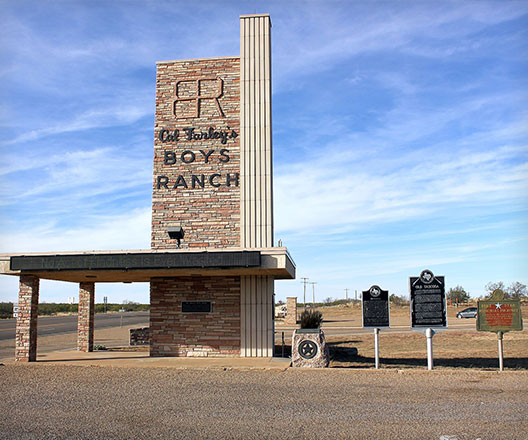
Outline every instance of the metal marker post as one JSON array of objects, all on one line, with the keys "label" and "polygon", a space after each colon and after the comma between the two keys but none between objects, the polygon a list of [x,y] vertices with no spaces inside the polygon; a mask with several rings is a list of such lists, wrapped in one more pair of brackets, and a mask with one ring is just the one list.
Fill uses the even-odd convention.
[{"label": "metal marker post", "polygon": [[426,330],[427,344],[427,352],[428,366],[428,370],[433,370],[433,337],[435,333],[435,331],[431,328],[427,328]]},{"label": "metal marker post", "polygon": [[498,342],[499,362],[499,367],[500,371],[503,371],[503,332],[499,331],[498,333],[497,331]]},{"label": "metal marker post", "polygon": [[375,328],[374,330],[375,342],[375,368],[378,369],[379,369],[379,363],[380,365],[379,358],[379,334],[380,330],[379,328]]},{"label": "metal marker post", "polygon": [[425,334],[427,339],[427,360],[428,370],[433,370],[433,337],[436,332],[447,328],[447,312],[445,292],[445,276],[435,276],[430,270],[426,269],[421,272],[419,277],[410,277],[410,299],[411,325],[412,329],[416,329],[425,330]]}]

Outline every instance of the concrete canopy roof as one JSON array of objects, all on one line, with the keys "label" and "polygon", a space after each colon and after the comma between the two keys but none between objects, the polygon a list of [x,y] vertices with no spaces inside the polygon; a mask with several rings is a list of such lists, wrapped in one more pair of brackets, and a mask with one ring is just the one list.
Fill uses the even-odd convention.
[{"label": "concrete canopy roof", "polygon": [[0,254],[0,274],[19,276],[24,274],[37,276],[42,279],[77,282],[148,282],[151,278],[189,276],[221,276],[232,275],[236,276],[251,275],[273,276],[277,279],[295,279],[295,265],[285,247],[275,248],[245,249],[234,248],[205,251],[188,250],[160,251],[145,250],[68,252],[52,253]]}]

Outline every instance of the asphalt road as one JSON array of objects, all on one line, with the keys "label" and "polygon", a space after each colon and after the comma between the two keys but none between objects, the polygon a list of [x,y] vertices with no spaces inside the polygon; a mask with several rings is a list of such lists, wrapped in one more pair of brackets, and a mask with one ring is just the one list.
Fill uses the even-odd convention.
[{"label": "asphalt road", "polygon": [[[98,329],[123,326],[131,326],[148,321],[149,316],[149,312],[126,312],[120,313],[95,314],[95,328]],[[38,318],[38,336],[57,334],[75,332],[77,331],[77,315],[69,315],[67,316],[42,316]],[[372,333],[373,329],[366,329],[359,327],[336,325],[332,323],[322,325],[326,336],[344,336],[348,335]],[[15,319],[9,319],[7,320],[0,320],[0,340],[7,340],[15,338]],[[451,323],[448,330],[475,330],[475,319],[467,319],[465,320],[459,320],[454,324]],[[399,333],[407,333],[411,331],[410,326],[394,326],[389,329],[383,329],[382,332]],[[294,327],[277,325],[276,328],[278,339],[280,336],[281,332],[291,333]]]},{"label": "asphalt road", "polygon": [[[132,326],[139,323],[143,323],[149,320],[149,312],[126,312],[120,313],[95,314],[95,328],[97,329],[124,326]],[[38,318],[38,336],[42,336],[54,334],[77,332],[77,315],[70,315],[66,316],[43,316]],[[0,340],[7,340],[15,338],[15,319],[10,319],[6,320],[0,320]]]}]

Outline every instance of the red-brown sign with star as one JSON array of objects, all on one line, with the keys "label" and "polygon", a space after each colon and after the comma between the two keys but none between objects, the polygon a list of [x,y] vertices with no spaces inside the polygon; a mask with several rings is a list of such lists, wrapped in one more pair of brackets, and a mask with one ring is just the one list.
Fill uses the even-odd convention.
[{"label": "red-brown sign with star", "polygon": [[490,299],[482,300],[478,301],[477,330],[480,331],[502,332],[513,331],[521,331],[523,328],[523,324],[519,299],[506,299],[503,291],[497,288],[493,293]]}]

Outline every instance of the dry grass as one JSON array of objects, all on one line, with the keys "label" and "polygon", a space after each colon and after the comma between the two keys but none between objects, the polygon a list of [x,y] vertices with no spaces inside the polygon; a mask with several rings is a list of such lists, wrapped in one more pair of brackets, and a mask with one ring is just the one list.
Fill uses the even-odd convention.
[{"label": "dry grass", "polygon": [[[434,368],[467,368],[498,369],[498,346],[496,333],[478,332],[474,330],[451,330],[438,332],[434,337]],[[380,360],[382,368],[427,368],[427,352],[425,334],[418,332],[403,332],[399,333],[385,332],[381,330],[380,335]],[[333,358],[329,366],[337,368],[371,368],[374,363],[374,334],[355,334],[351,336],[327,336]],[[528,370],[528,328],[520,332],[509,332],[504,335],[504,368]],[[359,305],[340,305],[342,306],[322,307],[318,309],[323,313],[324,319],[323,327],[361,327],[361,310]],[[391,307],[391,326],[409,326],[410,320],[408,307]],[[448,320],[450,327],[454,324],[474,324],[475,320],[456,320],[456,313],[466,307],[448,307]],[[523,316],[528,318],[528,305],[522,305]]]},{"label": "dry grass", "polygon": [[[485,333],[473,331],[451,331],[438,333],[434,338],[434,367],[467,368],[489,368],[496,369],[498,365],[498,348],[496,335],[492,333]],[[380,333],[380,361],[383,367],[409,368],[426,367],[426,339],[424,335],[418,332],[410,333]],[[347,367],[352,368],[371,367],[374,363],[374,335],[357,335],[353,337],[331,336],[327,338],[333,357],[330,367]],[[504,339],[504,362],[505,368],[519,369],[528,369],[528,331],[508,333]],[[357,349],[358,353],[355,357],[353,348]]]},{"label": "dry grass", "polygon": [[[317,308],[323,313],[324,321],[339,321],[358,320],[361,325],[361,302],[356,304],[345,304],[337,306],[321,307]],[[405,324],[409,325],[410,319],[410,315],[409,306],[395,306],[391,304],[390,314],[392,319],[407,319],[401,325]],[[449,306],[447,308],[447,317],[450,318],[456,319],[456,314],[467,307],[476,307],[477,305],[476,301],[459,307]],[[522,312],[524,319],[528,319],[528,302],[524,302],[521,306]]]}]

